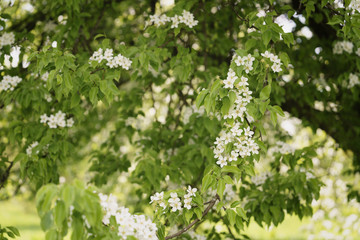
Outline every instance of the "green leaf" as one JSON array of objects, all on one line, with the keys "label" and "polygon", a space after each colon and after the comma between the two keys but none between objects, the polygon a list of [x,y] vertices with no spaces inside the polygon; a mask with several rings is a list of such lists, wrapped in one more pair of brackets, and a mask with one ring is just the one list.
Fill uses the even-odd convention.
[{"label": "green leaf", "polygon": [[79,106],[80,100],[80,94],[73,94],[71,98],[71,108],[73,108],[77,106],[78,104]]},{"label": "green leaf", "polygon": [[344,20],[340,17],[342,16],[335,15],[328,23],[330,25],[332,25],[341,24],[339,23],[343,24],[344,22]]},{"label": "green leaf", "polygon": [[107,80],[107,85],[108,85],[107,87],[113,95],[118,95],[120,94],[119,90],[115,84],[113,80]]},{"label": "green leaf", "polygon": [[251,175],[249,176],[254,176],[255,174],[254,167],[251,165],[244,165],[242,166],[246,174]]},{"label": "green leaf", "polygon": [[36,204],[38,211],[40,217],[42,217],[45,213],[49,211],[53,200],[57,194],[58,189],[57,189],[56,185],[52,184],[48,184],[39,189],[36,195]]},{"label": "green leaf", "polygon": [[231,226],[234,226],[236,217],[236,215],[235,211],[231,209],[227,209],[226,212],[227,219],[228,219]]},{"label": "green leaf", "polygon": [[63,200],[66,206],[69,207],[72,205],[75,198],[75,190],[73,186],[67,184],[63,186],[60,193],[61,197]]},{"label": "green leaf", "polygon": [[294,44],[294,38],[292,33],[283,33],[282,36],[283,39],[285,44],[287,44],[288,47],[291,47],[289,46]]},{"label": "green leaf", "polygon": [[226,175],[223,177],[226,184],[234,184],[233,179],[228,175]]},{"label": "green leaf", "polygon": [[265,46],[267,46],[269,43],[272,37],[272,34],[271,29],[270,31],[269,29],[265,31],[262,35],[262,39]]},{"label": "green leaf", "polygon": [[211,94],[217,94],[217,93],[221,86],[221,80],[219,79],[215,81],[212,85],[211,90]]},{"label": "green leaf", "polygon": [[12,232],[17,236],[20,236],[20,233],[17,228],[16,228],[12,226],[7,226],[6,228],[10,230]]},{"label": "green leaf", "polygon": [[192,211],[186,211],[185,214],[185,218],[188,223],[190,222],[188,221],[190,221],[192,217],[194,212]]},{"label": "green leaf", "polygon": [[221,170],[221,172],[231,172],[237,174],[241,174],[241,171],[238,167],[234,166],[224,166]]},{"label": "green leaf", "polygon": [[106,37],[104,34],[97,34],[94,38],[95,41],[97,38]]},{"label": "green leaf", "polygon": [[222,101],[221,113],[224,115],[227,115],[229,111],[230,107],[230,100],[227,96],[223,98]]},{"label": "green leaf", "polygon": [[98,95],[98,88],[96,87],[92,87],[89,93],[89,98],[91,102],[93,105],[97,104],[98,100],[97,93]]},{"label": "green leaf", "polygon": [[287,67],[290,62],[290,59],[287,53],[283,52],[282,51],[279,55],[280,58],[283,63],[284,63],[285,67]]},{"label": "green leaf", "polygon": [[239,207],[238,208],[237,206],[236,211],[240,217],[247,221],[248,218],[247,217],[245,212],[243,208]]},{"label": "green leaf", "polygon": [[198,96],[197,95],[196,102],[196,107],[199,108],[200,108],[200,107],[203,103],[206,96],[208,95],[209,91],[207,90],[203,90],[203,92],[202,90]]},{"label": "green leaf", "polygon": [[248,51],[254,47],[257,46],[258,43],[257,40],[252,38],[253,39],[249,39],[245,44],[245,50]]},{"label": "green leaf", "polygon": [[259,108],[260,112],[263,114],[264,114],[266,110],[269,103],[270,103],[270,99],[269,99],[265,101],[260,101]]},{"label": "green leaf", "polygon": [[20,162],[26,159],[27,159],[27,155],[24,153],[18,153],[13,162],[13,163]]},{"label": "green leaf", "polygon": [[239,201],[234,201],[230,206],[231,208],[235,208],[237,206],[242,202]]},{"label": "green leaf", "polygon": [[198,219],[202,219],[202,212],[199,208],[195,208],[194,211]]},{"label": "green leaf", "polygon": [[266,100],[270,97],[271,89],[271,85],[269,84],[267,85],[261,90],[260,95],[260,99],[262,100]]},{"label": "green leaf", "polygon": [[214,178],[215,177],[209,174],[205,176],[202,180],[202,184],[201,191],[202,193],[206,192],[208,188],[212,185]]},{"label": "green leaf", "polygon": [[58,229],[62,229],[67,214],[65,213],[67,212],[65,206],[64,202],[60,200],[61,201],[57,201],[55,207],[54,212],[54,216],[55,224],[57,225]]},{"label": "green leaf", "polygon": [[272,111],[270,113],[271,120],[274,126],[276,126],[277,122],[277,116],[276,112]]},{"label": "green leaf", "polygon": [[285,115],[281,108],[282,107],[280,107],[276,105],[275,105],[273,106],[272,107],[273,112],[274,111],[282,117],[285,117]]},{"label": "green leaf", "polygon": [[223,199],[223,195],[225,188],[225,180],[223,179],[219,179],[217,189],[217,193],[220,197],[221,201]]},{"label": "green leaf", "polygon": [[230,107],[233,105],[237,97],[236,98],[236,93],[234,91],[230,91],[229,94],[230,103]]},{"label": "green leaf", "polygon": [[315,2],[313,1],[308,1],[305,6],[307,7],[305,7],[307,18],[309,18],[312,12],[315,11]]}]

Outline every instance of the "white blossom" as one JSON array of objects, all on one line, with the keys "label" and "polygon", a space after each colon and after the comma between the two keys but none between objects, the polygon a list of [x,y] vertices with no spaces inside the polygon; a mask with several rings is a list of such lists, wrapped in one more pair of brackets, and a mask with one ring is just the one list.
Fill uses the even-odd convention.
[{"label": "white blossom", "polygon": [[119,206],[115,197],[111,193],[109,196],[99,193],[100,202],[101,206],[104,212],[103,222],[105,225],[109,225],[111,216],[114,216],[118,227],[118,234],[122,239],[126,239],[129,236],[133,236],[138,239],[151,240],[156,240],[158,239],[156,234],[157,230],[156,224],[153,223],[143,215],[132,215],[127,208]]},{"label": "white blossom", "polygon": [[2,36],[0,36],[0,50],[3,46],[8,45],[12,45],[15,41],[15,37],[14,33],[10,32],[8,33],[4,32]]},{"label": "white blossom", "polygon": [[96,61],[100,64],[102,60],[106,60],[106,65],[111,68],[116,68],[121,67],[124,69],[129,70],[130,67],[132,63],[132,61],[124,56],[120,54],[113,56],[113,49],[106,49],[104,53],[102,48],[99,48],[98,50],[93,53],[89,60],[92,61]]},{"label": "white blossom", "polygon": [[156,15],[151,15],[149,16],[149,20],[145,22],[145,28],[150,25],[154,24],[157,28],[158,27],[165,25],[167,22],[171,22],[171,28],[176,28],[182,23],[189,27],[190,28],[192,28],[198,24],[198,20],[195,20],[194,15],[191,13],[185,10],[184,9],[182,15],[176,15],[172,17],[169,17],[164,14],[160,15],[154,14]]},{"label": "white blossom", "polygon": [[18,84],[22,81],[22,78],[21,78],[17,76],[13,76],[5,75],[0,83],[0,91],[6,91],[8,90],[13,91]]},{"label": "white blossom", "polygon": [[55,115],[51,114],[49,117],[45,114],[41,115],[40,118],[40,123],[49,124],[47,125],[51,128],[53,128],[62,127],[60,128],[67,127],[72,127],[74,123],[74,119],[70,118],[66,120],[65,118],[66,114],[61,111],[58,111]]},{"label": "white blossom", "polygon": [[[30,156],[33,154],[32,151],[32,149],[36,147],[36,145],[37,147],[39,143],[37,142],[39,141],[36,141],[34,142],[27,147],[26,152],[27,155]],[[36,151],[36,154],[40,153],[38,152],[40,151]]]}]

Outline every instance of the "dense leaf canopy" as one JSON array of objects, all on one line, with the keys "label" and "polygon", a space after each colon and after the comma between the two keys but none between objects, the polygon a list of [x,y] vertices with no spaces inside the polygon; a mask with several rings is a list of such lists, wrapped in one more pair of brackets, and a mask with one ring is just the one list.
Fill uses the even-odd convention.
[{"label": "dense leaf canopy", "polygon": [[[0,199],[11,198],[22,186],[35,195],[38,211],[47,239],[61,239],[71,231],[72,239],[117,239],[132,235],[140,239],[168,239],[180,236],[190,238],[189,229],[206,219],[211,223],[224,222],[228,230],[220,233],[213,226],[202,230],[209,240],[240,237],[243,229],[253,218],[260,226],[281,223],[286,213],[301,217],[312,215],[311,202],[318,197],[322,182],[312,174],[313,162],[319,142],[296,150],[277,147],[275,151],[267,151],[290,137],[279,126],[278,117],[290,116],[300,118],[303,126],[310,126],[315,132],[319,127],[335,140],[339,148],[353,152],[354,172],[360,171],[360,113],[359,109],[360,33],[360,1],[307,0],[221,1],[181,0],[177,1],[107,0],[18,0],[1,2],[0,35]],[[151,212],[152,220],[133,215],[117,205],[112,197],[98,193],[115,191],[120,176],[125,177],[128,185],[126,204],[136,213]],[[255,164],[264,161],[269,162],[269,172],[259,175]],[[133,222],[132,230],[121,219],[125,216]],[[1,229],[10,235],[18,234],[16,229]],[[68,177],[65,185],[60,176]],[[354,190],[350,195],[360,197]],[[169,232],[175,226],[179,231]]]}]

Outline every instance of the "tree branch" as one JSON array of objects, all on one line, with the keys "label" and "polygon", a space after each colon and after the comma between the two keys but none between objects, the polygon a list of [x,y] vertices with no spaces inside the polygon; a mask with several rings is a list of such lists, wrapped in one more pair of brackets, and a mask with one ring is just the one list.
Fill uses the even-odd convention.
[{"label": "tree branch", "polygon": [[[196,219],[187,226],[181,230],[174,234],[170,235],[166,237],[165,236],[165,240],[171,239],[179,236],[187,231],[191,228],[197,223],[201,220],[200,219]],[[205,210],[202,215],[202,218],[206,216],[213,206],[215,205],[216,201],[220,199],[218,194],[216,194],[214,198],[211,200],[209,205]]]},{"label": "tree branch", "polygon": [[0,189],[4,187],[5,183],[7,180],[9,176],[11,168],[13,167],[13,162],[10,162],[10,164],[3,175],[3,176],[0,177]]}]

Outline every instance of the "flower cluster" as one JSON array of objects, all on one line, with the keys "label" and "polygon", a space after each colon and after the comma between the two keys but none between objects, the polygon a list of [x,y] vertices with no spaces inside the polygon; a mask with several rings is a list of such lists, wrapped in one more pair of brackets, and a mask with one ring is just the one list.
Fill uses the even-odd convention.
[{"label": "flower cluster", "polygon": [[150,16],[150,20],[146,21],[145,25],[147,26],[153,24],[157,27],[159,27],[166,24],[167,22],[171,22],[171,28],[177,28],[180,23],[182,23],[186,25],[190,28],[192,28],[198,24],[198,20],[195,20],[194,15],[191,13],[185,10],[184,9],[182,15],[176,15],[172,17],[169,17],[163,14],[164,15],[152,15]]},{"label": "flower cluster", "polygon": [[178,210],[180,211],[182,208],[181,204],[180,199],[177,194],[177,193],[174,192],[170,194],[170,199],[168,199],[168,202],[170,206],[173,209],[170,211],[175,212]]},{"label": "flower cluster", "polygon": [[294,153],[296,149],[292,146],[286,143],[281,141],[277,141],[275,146],[270,148],[269,147],[268,153],[271,155],[278,152],[284,155],[285,154],[289,154],[289,153],[293,154]]},{"label": "flower cluster", "polygon": [[348,53],[352,53],[353,52],[354,44],[352,42],[346,41],[339,41],[341,42],[336,42],[333,48],[333,53],[336,54],[342,54],[344,51]]},{"label": "flower cluster", "polygon": [[304,172],[306,175],[306,181],[310,181],[308,180],[312,179],[316,177],[310,172],[306,170],[308,169],[306,169],[302,167],[303,168],[298,169],[301,171],[299,172]]},{"label": "flower cluster", "polygon": [[187,192],[188,193],[184,195],[184,208],[187,208],[189,211],[191,208],[192,196],[194,196],[195,197],[197,190],[196,188],[191,188],[191,186],[188,186]]},{"label": "flower cluster", "polygon": [[[34,142],[27,147],[26,152],[27,155],[30,156],[32,155],[32,151],[34,147],[35,148],[39,144],[38,141],[36,141]],[[35,153],[37,154],[40,152],[38,151]]]},{"label": "flower cluster", "polygon": [[65,119],[66,114],[61,111],[59,111],[54,115],[51,114],[49,117],[45,114],[41,115],[40,118],[40,123],[47,123],[50,128],[65,127],[72,127],[74,123],[74,119],[70,118],[66,120]]},{"label": "flower cluster", "polygon": [[153,202],[157,204],[164,209],[166,208],[166,205],[163,198],[164,196],[164,192],[160,192],[162,193],[156,193],[152,196],[150,198],[151,202],[150,200],[150,204],[154,203]]},{"label": "flower cluster", "polygon": [[272,177],[272,174],[269,172],[266,172],[262,173],[258,175],[256,175],[251,177],[251,181],[256,185],[263,185],[267,179]]},{"label": "flower cluster", "polygon": [[97,61],[99,64],[102,60],[106,60],[108,62],[105,64],[111,68],[116,68],[121,67],[124,69],[128,70],[130,67],[132,63],[132,61],[124,56],[120,54],[116,55],[118,56],[113,56],[113,49],[106,48],[104,52],[102,48],[99,48],[98,50],[94,52],[92,56],[90,57],[90,61]]},{"label": "flower cluster", "polygon": [[0,91],[6,91],[8,90],[13,91],[16,86],[22,81],[22,78],[21,78],[17,76],[13,76],[5,75],[2,81],[0,81]]},{"label": "flower cluster", "polygon": [[356,55],[360,57],[360,48],[358,48],[355,52]]},{"label": "flower cluster", "polygon": [[152,221],[146,219],[144,215],[133,215],[130,213],[128,208],[118,206],[116,198],[112,195],[106,195],[99,193],[100,203],[105,214],[102,221],[106,225],[110,224],[110,219],[113,215],[118,225],[118,235],[123,239],[127,239],[128,236],[133,236],[138,239],[149,240],[156,240],[158,239],[156,234],[157,230],[156,224],[152,223]]},{"label": "flower cluster", "polygon": [[[176,192],[172,192],[171,194],[170,192],[170,197],[168,200],[168,202],[172,212],[176,212],[178,210],[182,210],[182,205],[181,201]],[[190,186],[188,186],[187,190],[187,194],[184,195],[184,208],[189,209],[191,209],[191,204],[193,195],[195,198],[197,190],[197,189]],[[155,203],[157,204],[164,209],[166,208],[166,204],[164,200],[164,192],[160,192],[162,193],[156,193],[152,196],[149,198],[151,199],[150,204]]]},{"label": "flower cluster", "polygon": [[350,9],[355,10],[359,12],[360,12],[360,0],[352,0],[349,6]]},{"label": "flower cluster", "polygon": [[4,33],[0,38],[0,50],[3,46],[7,45],[10,45],[14,43],[15,41],[15,35],[11,32],[7,33]]},{"label": "flower cluster", "polygon": [[350,73],[349,77],[349,81],[348,88],[351,88],[355,86],[360,84],[359,78],[356,74]]},{"label": "flower cluster", "polygon": [[[224,116],[224,119],[231,118],[235,119],[240,118],[242,122],[244,119],[244,115],[246,111],[246,106],[250,101],[252,98],[251,93],[252,93],[247,86],[248,84],[248,78],[242,76],[238,82],[238,78],[234,71],[230,68],[227,75],[227,79],[223,81],[224,87],[225,88],[233,90],[236,95],[236,98],[234,106],[229,112],[228,114]],[[235,85],[235,81],[237,82]]]},{"label": "flower cluster", "polygon": [[41,80],[45,82],[47,82],[49,76],[49,72],[45,72],[45,73],[41,75]]},{"label": "flower cluster", "polygon": [[[242,129],[240,123],[235,123],[233,127],[230,127],[230,130],[222,130],[214,143],[216,145],[214,149],[214,157],[219,160],[216,163],[222,167],[226,166],[230,161],[236,161],[238,157],[242,157],[251,156],[251,154],[258,154],[259,147],[252,138],[254,132],[248,127]],[[229,144],[235,147],[229,152],[225,151],[225,150]]]},{"label": "flower cluster", "polygon": [[52,100],[52,98],[50,94],[45,94],[44,97],[47,102],[51,102]]},{"label": "flower cluster", "polygon": [[244,66],[244,69],[247,74],[252,70],[253,70],[253,63],[255,59],[251,54],[246,55],[248,56],[242,56],[244,57],[239,56],[235,56],[235,60],[234,61],[237,66]]},{"label": "flower cluster", "polygon": [[[230,112],[222,117],[225,119],[233,119],[236,121],[231,125],[227,125],[226,129],[221,131],[219,137],[216,138],[214,152],[214,157],[219,160],[216,163],[222,167],[229,163],[227,162],[236,161],[239,156],[242,157],[249,156],[252,154],[258,154],[258,146],[252,138],[254,132],[248,127],[243,129],[241,122],[243,122],[246,114],[246,106],[252,100],[251,93],[248,87],[248,78],[243,76],[239,79],[235,72],[230,68],[227,75],[227,79],[223,81],[224,88],[228,89],[235,94],[235,100],[233,106],[229,111]],[[235,64],[239,66],[244,65],[249,71],[252,70],[252,63],[255,59],[249,54],[248,56],[244,57],[235,56]],[[230,151],[225,151],[230,144],[234,148]],[[244,72],[247,72],[246,68]]]},{"label": "flower cluster", "polygon": [[263,53],[261,53],[261,57],[262,56],[269,59],[272,63],[273,63],[271,67],[272,71],[276,73],[276,72],[280,72],[282,71],[281,66],[282,65],[281,61],[278,57],[278,56],[274,54],[269,52],[270,51],[266,51]]}]

